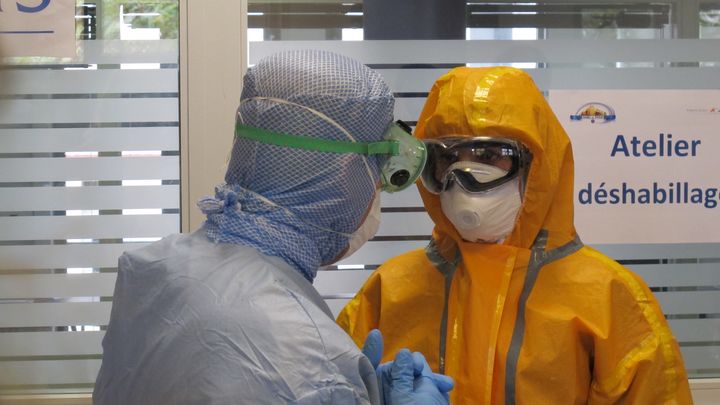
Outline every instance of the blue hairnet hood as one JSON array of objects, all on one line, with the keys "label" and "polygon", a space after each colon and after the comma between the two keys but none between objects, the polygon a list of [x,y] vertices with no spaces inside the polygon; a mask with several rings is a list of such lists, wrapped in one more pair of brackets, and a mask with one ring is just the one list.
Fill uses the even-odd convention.
[{"label": "blue hairnet hood", "polygon": [[[271,145],[236,137],[224,184],[217,186],[215,198],[207,198],[198,203],[207,216],[205,227],[208,237],[216,242],[235,243],[251,246],[268,255],[281,257],[312,281],[319,266],[331,263],[348,248],[349,235],[358,228],[377,191],[379,180],[379,163],[376,158],[352,153],[342,154],[310,151]],[[355,60],[333,53],[314,50],[282,52],[265,58],[247,71],[237,117],[238,123],[272,131],[315,138],[347,141],[370,142],[381,140],[393,117],[394,100],[391,92],[378,73]]]}]

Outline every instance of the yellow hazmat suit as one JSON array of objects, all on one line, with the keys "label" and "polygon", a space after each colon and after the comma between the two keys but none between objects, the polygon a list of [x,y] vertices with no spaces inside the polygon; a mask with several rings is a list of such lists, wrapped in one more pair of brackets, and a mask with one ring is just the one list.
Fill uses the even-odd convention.
[{"label": "yellow hazmat suit", "polygon": [[692,401],[681,355],[659,306],[644,282],[617,262],[580,242],[573,225],[573,157],[569,138],[528,74],[513,68],[470,68],[460,67],[439,78],[433,86],[417,124],[416,136],[421,139],[455,136],[493,136],[516,139],[528,147],[533,155],[522,207],[512,232],[501,245],[464,242],[442,211],[439,196],[431,194],[418,182],[423,202],[436,225],[430,246],[394,257],[379,268],[337,318],[339,323],[360,346],[371,329],[379,327],[385,338],[385,353],[391,354],[404,347],[424,353],[433,368],[454,377],[456,385],[450,396],[453,404],[598,404],[617,403],[640,404],[686,404]]}]

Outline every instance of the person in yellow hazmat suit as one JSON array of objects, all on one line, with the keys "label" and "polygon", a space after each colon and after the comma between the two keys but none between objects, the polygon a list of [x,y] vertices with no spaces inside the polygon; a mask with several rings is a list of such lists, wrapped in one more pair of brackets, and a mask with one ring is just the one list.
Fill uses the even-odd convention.
[{"label": "person in yellow hazmat suit", "polygon": [[388,354],[404,347],[424,353],[432,368],[455,379],[452,404],[687,404],[692,402],[684,364],[676,342],[653,295],[640,278],[604,254],[583,245],[573,226],[573,156],[569,138],[531,77],[520,70],[506,67],[484,68],[459,67],[439,78],[432,88],[414,133],[427,144],[428,160],[418,189],[435,227],[428,248],[407,252],[384,263],[370,278],[339,315],[338,322],[360,346],[371,329],[381,329]]}]

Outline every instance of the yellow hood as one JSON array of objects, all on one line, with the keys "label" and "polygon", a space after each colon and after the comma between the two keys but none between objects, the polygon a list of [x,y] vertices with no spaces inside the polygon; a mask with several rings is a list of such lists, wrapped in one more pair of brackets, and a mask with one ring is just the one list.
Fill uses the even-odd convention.
[{"label": "yellow hood", "polygon": [[402,348],[425,353],[431,367],[453,377],[456,386],[450,394],[453,404],[540,404],[595,403],[692,404],[680,353],[656,301],[641,280],[622,266],[576,239],[573,224],[573,161],[569,138],[529,76],[513,68],[456,68],[436,81],[419,119],[415,134],[423,139],[462,135],[467,136],[485,135],[516,139],[526,145],[533,154],[522,211],[510,236],[501,244],[465,243],[441,210],[439,197],[419,186],[424,203],[435,223],[434,239],[426,249],[411,251],[391,259],[370,276],[358,294],[339,315],[338,322],[360,345],[373,327],[381,330],[385,339],[385,362]]},{"label": "yellow hood", "polygon": [[[503,244],[526,249],[531,247],[540,229],[546,229],[549,234],[547,248],[551,249],[565,244],[575,237],[573,222],[573,159],[569,138],[530,76],[518,69],[506,67],[480,68],[459,67],[452,70],[435,82],[418,121],[415,133],[419,139],[430,139],[448,136],[495,136],[518,140],[529,148],[533,156],[522,209],[513,231]],[[418,182],[421,196],[428,211],[436,226],[434,233],[439,246],[454,245],[447,237],[461,244],[464,253],[474,244],[463,242],[454,227],[441,210],[439,196],[431,194]]]}]

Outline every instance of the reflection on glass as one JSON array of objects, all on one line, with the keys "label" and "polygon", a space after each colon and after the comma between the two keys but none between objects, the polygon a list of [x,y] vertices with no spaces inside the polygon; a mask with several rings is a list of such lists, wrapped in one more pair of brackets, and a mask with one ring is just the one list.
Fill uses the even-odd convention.
[{"label": "reflection on glass", "polygon": [[[468,31],[467,39],[535,39],[558,38],[608,39],[628,39],[671,38],[675,28],[673,20],[673,2],[605,2],[601,1],[577,3],[557,0],[545,2],[467,2],[465,24]],[[362,40],[363,16],[363,2],[329,3],[305,3],[252,0],[248,3],[249,41],[271,40]],[[520,35],[517,29],[527,30]]]},{"label": "reflection on glass", "polygon": [[700,28],[699,37],[702,39],[720,39],[720,2],[713,2],[711,3],[705,3],[701,4],[699,16],[699,22]]}]

